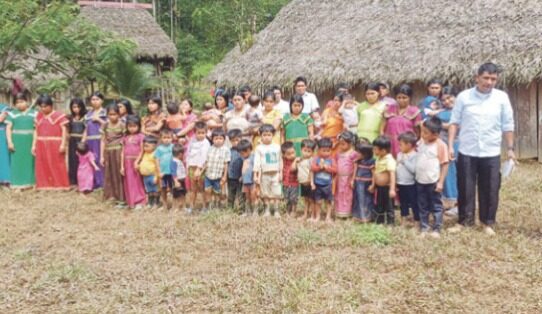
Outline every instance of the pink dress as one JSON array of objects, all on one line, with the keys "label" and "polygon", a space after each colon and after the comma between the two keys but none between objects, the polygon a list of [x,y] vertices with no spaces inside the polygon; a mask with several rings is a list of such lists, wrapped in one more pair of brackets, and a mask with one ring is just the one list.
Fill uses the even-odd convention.
[{"label": "pink dress", "polygon": [[134,163],[141,153],[142,149],[141,148],[145,135],[139,132],[138,134],[125,136],[122,140],[124,159],[124,168],[125,174],[123,178],[125,199],[129,207],[132,208],[136,206],[145,204],[146,200],[146,195],[142,179],[139,173],[134,167]]},{"label": "pink dress", "polygon": [[90,151],[83,155],[76,153],[78,157],[79,163],[77,172],[78,190],[81,192],[89,192],[93,190],[94,182],[94,174],[95,170],[91,162],[95,160],[95,155]]},{"label": "pink dress", "polygon": [[384,115],[387,120],[387,123],[385,129],[385,135],[389,136],[391,140],[392,147],[391,152],[395,159],[400,150],[399,145],[398,136],[403,133],[410,131],[416,133],[416,126],[421,120],[421,113],[417,106],[409,105],[406,110],[402,113],[399,112],[399,106],[388,106],[388,108]]},{"label": "pink dress", "polygon": [[355,165],[355,161],[359,158],[359,154],[352,150],[344,153],[340,152],[336,154],[337,173],[336,178],[335,201],[335,209],[336,217],[345,218],[350,217],[352,212],[353,189],[351,185],[352,177],[354,175]]}]

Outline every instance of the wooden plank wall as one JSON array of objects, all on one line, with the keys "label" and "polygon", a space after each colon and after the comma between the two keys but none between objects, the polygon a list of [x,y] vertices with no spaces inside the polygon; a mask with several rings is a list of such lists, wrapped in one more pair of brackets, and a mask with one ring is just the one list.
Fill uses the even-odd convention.
[{"label": "wooden plank wall", "polygon": [[532,83],[528,85],[522,85],[515,87],[510,87],[506,89],[510,98],[514,112],[514,117],[516,129],[515,133],[516,153],[517,157],[521,159],[528,159],[539,158],[539,141],[538,130],[539,126],[538,119],[538,108],[539,110],[538,91],[539,85],[536,83]]}]

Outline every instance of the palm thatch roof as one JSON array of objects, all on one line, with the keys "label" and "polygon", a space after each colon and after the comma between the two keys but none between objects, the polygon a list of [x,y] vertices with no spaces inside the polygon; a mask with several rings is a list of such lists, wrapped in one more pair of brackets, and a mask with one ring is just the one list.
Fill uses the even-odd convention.
[{"label": "palm thatch roof", "polygon": [[210,75],[207,79],[229,86],[248,84],[259,87],[275,84],[290,85],[296,76],[305,75],[315,88],[327,88],[338,82],[357,83],[361,81],[385,80],[392,83],[422,81],[435,77],[441,77],[456,83],[466,83],[470,81],[477,66],[485,61],[493,61],[503,66],[505,83],[526,83],[542,77],[542,3],[538,0],[303,0],[294,0],[281,10],[272,23],[257,35],[254,45],[243,54],[238,47],[231,51]]},{"label": "palm thatch roof", "polygon": [[81,16],[98,26],[104,30],[117,34],[122,37],[133,40],[137,46],[136,55],[138,59],[166,59],[177,60],[177,49],[172,41],[157,23],[149,12],[143,9],[109,8],[92,7],[88,6],[81,8]]}]

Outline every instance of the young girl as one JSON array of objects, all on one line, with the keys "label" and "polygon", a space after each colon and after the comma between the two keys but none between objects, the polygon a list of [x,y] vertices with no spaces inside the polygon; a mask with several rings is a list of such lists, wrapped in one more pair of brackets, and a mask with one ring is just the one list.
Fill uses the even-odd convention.
[{"label": "young girl", "polygon": [[301,157],[301,140],[308,138],[313,139],[314,135],[314,121],[308,114],[302,113],[304,106],[304,102],[302,96],[298,95],[294,95],[291,99],[290,104],[290,114],[284,115],[282,130],[282,142],[289,141],[293,142],[296,152],[297,157]]},{"label": "young girl", "polygon": [[142,132],[144,135],[156,137],[157,141],[160,137],[160,132],[164,126],[165,120],[165,116],[161,110],[162,105],[162,101],[160,97],[153,97],[148,100],[147,109],[147,114],[142,120]]},{"label": "young girl", "polygon": [[6,126],[5,121],[8,115],[9,110],[8,106],[0,103],[0,186],[9,186],[10,180],[10,164],[9,151],[7,143]]},{"label": "young girl", "polygon": [[88,144],[83,142],[79,142],[76,146],[76,154],[78,158],[77,182],[78,186],[78,191],[84,196],[89,193],[93,191],[94,173],[100,169],[99,168],[95,161],[95,157],[93,153],[89,150]]},{"label": "young girl", "polygon": [[358,137],[366,138],[371,142],[379,136],[383,134],[385,127],[385,123],[384,114],[386,110],[386,104],[379,101],[380,95],[380,85],[377,83],[369,83],[366,87],[365,93],[366,101],[358,105],[357,109],[358,119],[358,124],[357,133]]},{"label": "young girl", "polygon": [[130,101],[126,99],[122,99],[117,102],[117,106],[119,107],[120,116],[120,120],[124,123],[126,123],[127,116],[132,115],[134,114],[132,105]]},{"label": "young girl", "polygon": [[354,193],[353,207],[352,212],[354,221],[364,223],[370,222],[372,213],[374,209],[374,195],[369,190],[370,185],[371,187],[375,163],[373,157],[373,148],[369,143],[367,139],[360,139],[356,145],[356,151],[361,155],[357,162],[355,176],[353,181]]},{"label": "young girl", "polygon": [[68,118],[69,122],[68,127],[69,140],[68,147],[68,168],[70,184],[73,186],[77,186],[79,157],[78,157],[76,152],[77,146],[81,141],[83,137],[86,128],[84,118],[87,112],[85,105],[82,99],[78,98],[73,98],[70,102],[69,106],[71,115]]},{"label": "young girl", "polygon": [[106,111],[102,108],[104,97],[100,92],[96,92],[91,96],[90,100],[92,108],[85,116],[85,121],[86,127],[83,139],[89,146],[90,151],[92,151],[96,158],[96,162],[100,169],[94,174],[94,188],[99,188],[103,187],[103,168],[99,162],[101,159],[101,137],[100,131],[102,127],[106,122]]},{"label": "young girl", "polygon": [[101,132],[102,133],[101,156],[101,164],[104,168],[104,190],[103,192],[104,200],[113,200],[117,202],[118,207],[124,206],[124,194],[123,181],[121,173],[122,165],[122,142],[125,131],[125,124],[120,121],[120,115],[118,106],[115,104],[111,104],[106,109],[108,120],[104,125]]},{"label": "young girl", "polygon": [[178,104],[174,102],[169,102],[166,107],[168,114],[165,124],[169,130],[170,129],[173,133],[174,138],[175,142],[178,138],[179,134],[182,130],[183,122],[183,116],[180,112],[180,108]]},{"label": "young girl", "polygon": [[[262,100],[263,108],[262,115],[263,113],[262,123],[269,124],[273,125],[276,130],[276,132],[273,138],[273,143],[280,145],[281,143],[281,127],[283,114],[279,110],[275,108],[275,96],[273,92],[266,92],[264,95]],[[255,140],[256,146],[260,141],[259,137]]]},{"label": "young girl", "polygon": [[359,158],[359,154],[352,148],[356,141],[355,135],[349,131],[345,131],[338,136],[338,151],[336,158],[337,169],[335,195],[335,213],[337,218],[347,218],[351,216],[352,210],[353,191],[352,180],[354,177],[355,161]]},{"label": "young girl", "polygon": [[138,171],[138,166],[143,150],[143,141],[145,137],[140,131],[140,118],[134,115],[128,115],[126,118],[126,135],[122,140],[122,163],[121,174],[123,175],[124,193],[128,208],[140,210],[145,203],[146,199],[145,191],[142,179]]},{"label": "young girl", "polygon": [[20,189],[31,188],[35,183],[35,157],[31,152],[34,134],[34,121],[37,114],[35,110],[29,108],[25,95],[20,93],[15,96],[16,105],[16,109],[9,112],[5,122],[7,126],[6,132],[8,148],[10,152],[10,158],[11,188]]},{"label": "young girl", "polygon": [[53,109],[53,101],[51,97],[47,95],[42,95],[37,99],[36,103],[41,109],[36,118],[36,127],[32,149],[32,153],[36,156],[36,189],[41,190],[69,190],[70,186],[66,166],[65,152],[66,154],[67,125],[69,122],[65,115]]}]

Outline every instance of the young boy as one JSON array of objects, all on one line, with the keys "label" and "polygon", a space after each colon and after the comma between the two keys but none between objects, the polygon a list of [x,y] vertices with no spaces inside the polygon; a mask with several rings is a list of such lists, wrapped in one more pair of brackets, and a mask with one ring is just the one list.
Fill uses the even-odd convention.
[{"label": "young boy", "polygon": [[397,187],[399,195],[401,211],[401,224],[404,225],[408,224],[408,217],[411,208],[413,212],[414,221],[420,221],[416,192],[415,176],[416,164],[416,158],[417,154],[415,148],[416,148],[417,136],[412,132],[406,132],[399,135],[399,145],[400,151],[397,156],[397,169],[396,173],[397,183]]},{"label": "young boy", "polygon": [[222,191],[227,180],[228,164],[231,159],[230,149],[225,144],[226,135],[223,129],[214,129],[212,135],[211,140],[213,144],[209,149],[204,167],[203,167],[205,175],[204,181],[205,195],[204,199],[205,205],[204,211],[210,208],[210,203],[215,208],[219,208],[223,199]]},{"label": "young boy", "polygon": [[188,148],[188,152],[186,160],[190,184],[191,200],[187,211],[191,213],[195,207],[198,193],[202,192],[203,181],[202,174],[203,174],[202,170],[206,160],[210,144],[206,137],[207,133],[207,125],[203,122],[199,121],[195,123],[195,137],[190,142]]},{"label": "young boy", "polygon": [[269,124],[265,124],[260,127],[259,131],[261,136],[261,144],[255,149],[254,164],[254,175],[256,184],[259,185],[261,196],[265,204],[265,211],[264,216],[270,216],[272,209],[276,218],[280,218],[279,208],[278,207],[279,201],[282,195],[281,187],[282,173],[282,166],[281,149],[279,145],[271,142],[275,133],[275,128]]},{"label": "young boy", "polygon": [[186,190],[185,185],[186,173],[186,169],[183,162],[184,147],[178,143],[173,146],[172,152],[173,156],[172,165],[173,187],[172,194],[174,201],[174,207],[178,212],[182,208],[187,211],[185,200]]},{"label": "young boy", "polygon": [[242,173],[243,161],[238,149],[238,145],[242,135],[242,131],[238,129],[233,129],[228,131],[228,136],[231,146],[230,152],[231,154],[231,160],[228,167],[228,206],[233,209],[237,200],[241,205],[242,187],[241,177]]},{"label": "young boy", "polygon": [[254,183],[253,173],[254,159],[254,154],[252,154],[252,145],[250,141],[246,139],[242,139],[238,144],[237,148],[241,156],[243,161],[242,170],[242,189],[244,196],[245,203],[243,204],[244,210],[242,216],[248,216],[252,212],[253,216],[258,216],[257,203],[257,190]]},{"label": "young boy", "polygon": [[313,213],[314,199],[314,195],[313,191],[315,188],[313,181],[313,174],[311,171],[311,163],[314,152],[316,145],[315,141],[308,139],[306,139],[301,141],[301,151],[302,155],[300,159],[297,164],[297,177],[300,187],[301,196],[304,200],[304,215],[299,219],[306,220]]},{"label": "young boy", "polygon": [[170,207],[168,203],[168,191],[171,191],[173,187],[173,180],[171,170],[171,164],[173,157],[172,151],[173,145],[173,133],[169,130],[163,130],[160,134],[160,143],[157,147],[155,151],[155,156],[158,160],[160,165],[161,181],[161,196],[163,205],[169,210]]},{"label": "young boy", "polygon": [[295,214],[298,200],[299,184],[297,176],[297,165],[300,159],[301,158],[296,158],[296,154],[293,142],[288,141],[282,144],[281,149],[283,156],[283,185],[284,195],[286,202],[286,210],[288,214],[293,217]]},{"label": "young boy", "polygon": [[391,140],[385,136],[380,136],[373,141],[373,151],[376,158],[375,165],[375,169],[371,186],[370,186],[368,191],[377,193],[374,219],[377,224],[382,224],[386,223],[389,225],[394,225],[394,209],[392,205],[392,201],[396,196],[396,162],[390,153],[391,147]]},{"label": "young boy", "polygon": [[328,138],[323,138],[318,141],[318,156],[314,158],[311,164],[311,171],[313,172],[314,194],[314,199],[315,203],[313,207],[313,221],[317,222],[320,221],[320,214],[322,203],[326,204],[326,217],[325,221],[328,223],[332,223],[332,219],[331,215],[332,211],[333,191],[333,178],[337,171],[335,159],[331,157],[333,142]]},{"label": "young boy", "polygon": [[[443,207],[441,195],[445,178],[447,174],[449,160],[447,146],[439,137],[442,127],[442,123],[440,119],[436,117],[431,117],[423,122],[421,134],[421,141],[419,141],[416,165],[416,186],[420,216],[421,234],[423,238],[429,232],[430,237],[439,238],[443,220]],[[429,216],[433,213],[434,223],[432,227],[429,223]]]},{"label": "young boy", "polygon": [[155,156],[155,150],[158,142],[156,138],[151,136],[145,136],[143,143],[143,154],[140,160],[137,168],[142,176],[145,189],[147,196],[147,206],[152,209],[155,209],[159,203],[159,197],[158,184],[160,176],[160,167],[158,159]]}]

